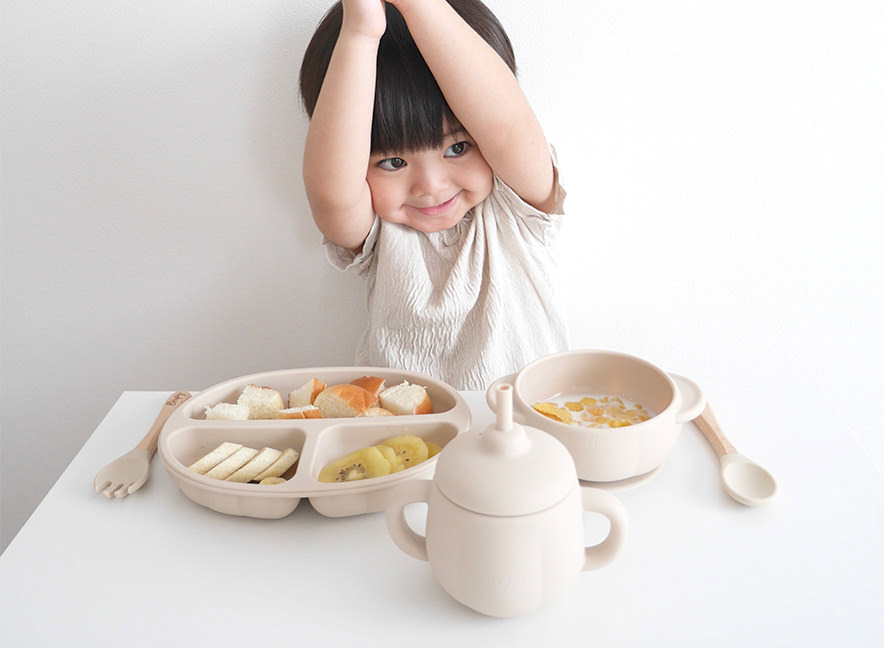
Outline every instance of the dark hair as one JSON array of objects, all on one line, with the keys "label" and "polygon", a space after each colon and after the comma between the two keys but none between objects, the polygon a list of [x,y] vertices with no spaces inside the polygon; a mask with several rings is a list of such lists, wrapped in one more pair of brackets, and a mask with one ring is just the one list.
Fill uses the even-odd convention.
[{"label": "dark hair", "polygon": [[[400,13],[391,5],[385,3],[387,27],[380,41],[377,59],[377,72],[371,138],[371,152],[434,148],[442,145],[443,121],[457,122],[438,85],[415,44]],[[300,87],[302,99],[308,115],[312,117],[317,100],[342,23],[343,9],[340,0],[332,6],[318,26],[305,52],[300,71]],[[491,11],[480,0],[446,0],[454,9],[501,57],[515,75],[516,65],[512,45],[503,27]]]}]

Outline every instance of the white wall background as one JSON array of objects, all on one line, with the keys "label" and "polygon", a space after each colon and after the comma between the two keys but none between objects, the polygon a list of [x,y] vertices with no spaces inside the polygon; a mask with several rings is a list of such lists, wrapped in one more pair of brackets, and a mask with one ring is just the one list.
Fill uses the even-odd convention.
[{"label": "white wall background", "polygon": [[[331,0],[93,2],[61,3],[44,0],[3,0],[2,31],[2,542],[4,548],[123,390],[194,390],[245,373],[279,368],[350,363],[363,315],[362,287],[357,276],[342,275],[326,264],[301,186],[301,153],[306,123],[297,98],[297,70],[310,33]],[[701,382],[720,412],[778,396],[755,387],[759,371],[791,384],[826,384],[826,397],[784,407],[836,407],[852,415],[858,435],[881,457],[881,432],[870,427],[880,411],[882,386],[884,159],[884,4],[875,0],[638,0],[550,1],[488,0],[513,37],[524,86],[563,161],[570,217],[560,249],[572,295],[573,346],[611,348],[634,353]]]}]

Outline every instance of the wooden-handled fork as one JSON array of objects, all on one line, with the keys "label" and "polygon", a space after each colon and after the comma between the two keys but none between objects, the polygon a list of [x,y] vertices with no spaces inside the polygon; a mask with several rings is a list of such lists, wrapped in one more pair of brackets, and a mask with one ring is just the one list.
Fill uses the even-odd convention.
[{"label": "wooden-handled fork", "polygon": [[137,490],[147,481],[150,471],[150,462],[157,449],[158,439],[163,426],[171,414],[182,404],[192,396],[189,392],[177,391],[169,397],[148,432],[135,448],[110,463],[99,471],[94,480],[94,490],[110,498],[123,498]]}]

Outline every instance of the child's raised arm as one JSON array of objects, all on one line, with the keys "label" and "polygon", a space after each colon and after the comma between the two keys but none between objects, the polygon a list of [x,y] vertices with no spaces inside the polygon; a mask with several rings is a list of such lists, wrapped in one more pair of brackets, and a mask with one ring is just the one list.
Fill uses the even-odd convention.
[{"label": "child's raised arm", "polygon": [[482,154],[494,172],[528,203],[548,212],[554,200],[553,167],[547,143],[541,127],[515,77],[504,61],[444,0],[389,0],[403,15],[410,32],[442,91],[452,111],[476,142]]},{"label": "child's raised arm", "polygon": [[378,43],[386,26],[383,0],[343,0],[343,23],[309,125],[305,145],[303,173],[306,192],[314,219],[320,231],[330,240],[343,247],[355,249],[362,245],[371,227],[374,218],[370,193],[366,178],[369,158]]}]

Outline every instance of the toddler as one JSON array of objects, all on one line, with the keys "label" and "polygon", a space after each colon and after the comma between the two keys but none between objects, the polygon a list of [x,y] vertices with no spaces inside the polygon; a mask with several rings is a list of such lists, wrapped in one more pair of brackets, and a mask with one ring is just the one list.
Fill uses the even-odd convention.
[{"label": "toddler", "polygon": [[549,144],[515,77],[515,61],[510,41],[494,14],[478,0],[344,0],[335,4],[321,21],[305,53],[300,75],[301,93],[310,121],[305,146],[303,170],[307,197],[330,261],[341,270],[354,266],[367,282],[368,326],[359,343],[356,361],[358,365],[394,367],[432,375],[461,390],[484,390],[491,381],[514,372],[537,357],[567,349],[566,326],[557,304],[555,263],[550,247],[559,228],[564,196]]}]

